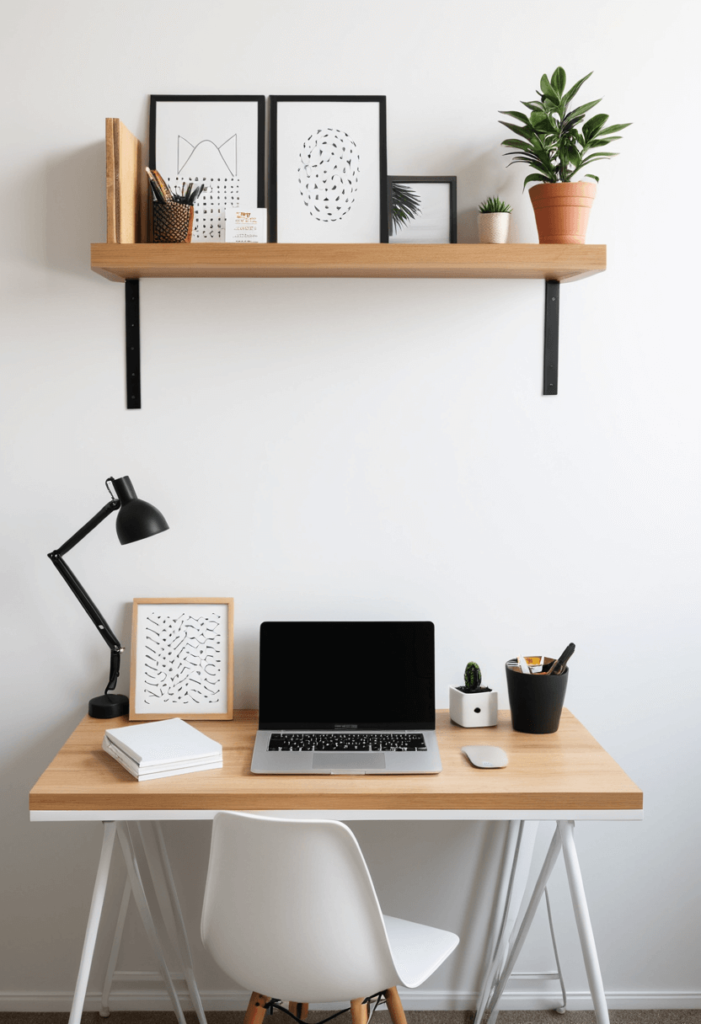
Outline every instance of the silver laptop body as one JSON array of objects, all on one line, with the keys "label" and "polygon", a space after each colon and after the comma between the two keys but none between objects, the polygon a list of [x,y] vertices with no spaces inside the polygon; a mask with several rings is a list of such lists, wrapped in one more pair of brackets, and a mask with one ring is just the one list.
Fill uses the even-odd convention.
[{"label": "silver laptop body", "polygon": [[260,774],[419,774],[440,772],[442,767],[435,733],[435,667],[433,623],[427,622],[265,622],[260,629],[260,727],[255,740],[251,771]]}]

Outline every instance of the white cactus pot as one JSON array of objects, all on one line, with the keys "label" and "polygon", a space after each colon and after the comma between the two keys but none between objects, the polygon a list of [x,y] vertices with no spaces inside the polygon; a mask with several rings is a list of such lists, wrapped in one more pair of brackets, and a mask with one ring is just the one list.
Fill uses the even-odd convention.
[{"label": "white cactus pot", "polygon": [[498,722],[498,694],[495,690],[479,693],[466,693],[455,687],[449,687],[449,695],[450,717],[453,722],[464,728],[480,728],[492,726],[496,726]]},{"label": "white cactus pot", "polygon": [[497,213],[478,213],[478,231],[480,243],[506,243],[508,238],[511,214],[502,212]]}]

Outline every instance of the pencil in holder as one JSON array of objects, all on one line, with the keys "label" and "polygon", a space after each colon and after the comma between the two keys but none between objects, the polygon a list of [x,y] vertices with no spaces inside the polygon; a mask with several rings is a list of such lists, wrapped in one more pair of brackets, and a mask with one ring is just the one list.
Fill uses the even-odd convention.
[{"label": "pencil in holder", "polygon": [[178,243],[191,241],[194,218],[194,206],[175,202],[154,202],[152,207],[153,213],[153,241],[157,243]]}]

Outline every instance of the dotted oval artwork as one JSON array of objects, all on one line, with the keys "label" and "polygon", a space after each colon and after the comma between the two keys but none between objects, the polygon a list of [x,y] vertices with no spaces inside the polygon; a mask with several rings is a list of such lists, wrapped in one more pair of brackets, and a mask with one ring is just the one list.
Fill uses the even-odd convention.
[{"label": "dotted oval artwork", "polygon": [[330,223],[341,220],[350,210],[354,203],[359,184],[360,158],[356,144],[345,131],[335,128],[318,129],[306,139],[299,155],[298,179],[301,197],[310,215],[318,221]]}]

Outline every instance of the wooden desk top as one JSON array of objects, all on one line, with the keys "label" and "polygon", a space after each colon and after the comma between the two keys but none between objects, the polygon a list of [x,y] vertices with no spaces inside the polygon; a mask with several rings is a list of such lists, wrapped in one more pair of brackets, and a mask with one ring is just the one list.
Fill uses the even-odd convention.
[{"label": "wooden desk top", "polygon": [[[224,768],[140,783],[100,748],[105,728],[129,724],[126,719],[102,720],[84,719],[30,792],[30,812],[143,811],[289,810],[355,809],[474,812],[525,811],[641,811],[643,804],[642,792],[571,713],[564,709],[558,733],[536,736],[512,731],[509,711],[500,711],[498,727],[466,730],[451,723],[448,711],[437,711],[437,734],[444,769],[439,775],[383,776],[264,776],[250,774],[250,763],[257,723],[257,710],[236,711],[233,721],[192,722],[194,726],[223,745]],[[500,745],[510,757],[506,769],[482,770],[473,768],[461,752],[462,745]]]}]

